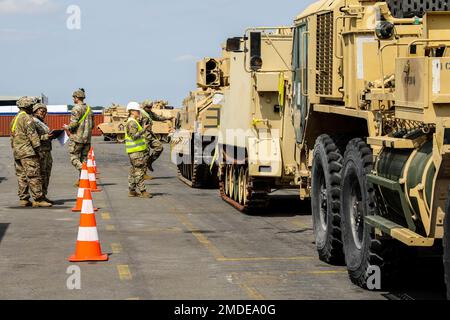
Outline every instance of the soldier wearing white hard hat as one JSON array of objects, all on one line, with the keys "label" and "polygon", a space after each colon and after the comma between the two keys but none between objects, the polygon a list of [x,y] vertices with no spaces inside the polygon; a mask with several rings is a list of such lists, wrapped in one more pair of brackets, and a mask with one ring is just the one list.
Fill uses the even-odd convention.
[{"label": "soldier wearing white hard hat", "polygon": [[131,197],[152,198],[151,194],[146,191],[146,187],[144,183],[144,178],[146,171],[148,148],[145,138],[143,136],[148,127],[146,126],[142,127],[139,121],[141,110],[140,104],[136,102],[130,102],[127,106],[127,110],[129,114],[125,130],[125,141],[126,151],[129,156],[131,166],[128,179],[129,195]]}]

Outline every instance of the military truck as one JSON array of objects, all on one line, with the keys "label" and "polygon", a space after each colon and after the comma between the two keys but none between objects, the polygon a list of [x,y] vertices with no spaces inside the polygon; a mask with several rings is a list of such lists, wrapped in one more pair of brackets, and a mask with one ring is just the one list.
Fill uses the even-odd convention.
[{"label": "military truck", "polygon": [[[116,141],[122,144],[125,140],[125,126],[128,118],[128,114],[125,107],[117,104],[112,104],[111,106],[103,110],[104,122],[98,125],[98,129],[102,132],[105,141]],[[175,128],[175,120],[169,121],[162,122],[154,120],[152,129],[156,137],[163,142],[169,142],[169,136]],[[168,101],[155,101],[153,109],[156,114],[168,117],[176,117],[178,112],[174,107],[168,106]]]},{"label": "military truck", "polygon": [[241,211],[250,213],[266,207],[269,201],[269,194],[275,190],[295,187],[296,162],[294,156],[294,130],[289,109],[285,107],[285,81],[291,77],[291,69],[292,34],[291,27],[278,27],[274,28],[249,28],[242,37],[232,38],[227,41],[226,50],[229,55],[229,87],[223,89],[223,100],[220,115],[221,121],[219,139],[216,153],[219,165],[219,188],[222,199]]},{"label": "military truck", "polygon": [[[295,134],[296,181],[300,188],[300,198],[311,198],[315,241],[320,259],[333,264],[346,263],[351,281],[364,288],[371,288],[371,276],[380,271],[382,286],[395,274],[397,260],[414,248],[443,253],[447,288],[450,288],[450,221],[448,205],[450,176],[450,12],[428,12],[422,16],[428,9],[449,9],[441,4],[447,1],[423,1],[409,1],[325,0],[316,2],[295,18],[292,64],[293,75],[287,87]],[[389,3],[399,16],[391,15]],[[407,12],[411,4],[415,8],[412,15]]]},{"label": "military truck", "polygon": [[225,51],[221,58],[207,57],[197,62],[197,89],[193,91],[185,98],[177,120],[177,130],[172,138],[172,161],[178,165],[178,178],[193,188],[213,188],[218,186],[218,168],[214,161],[215,150],[217,145],[218,129],[220,125],[220,111],[222,106],[223,94],[223,90],[229,86],[229,60]]}]

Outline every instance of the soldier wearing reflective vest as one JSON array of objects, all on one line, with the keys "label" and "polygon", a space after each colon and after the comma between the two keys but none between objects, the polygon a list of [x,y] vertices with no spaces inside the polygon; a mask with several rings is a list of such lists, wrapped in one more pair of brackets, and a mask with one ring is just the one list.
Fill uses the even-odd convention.
[{"label": "soldier wearing reflective vest", "polygon": [[[26,207],[30,206],[37,207],[52,207],[51,203],[45,201],[44,194],[42,188],[42,184],[39,155],[41,151],[41,142],[31,115],[33,106],[38,102],[35,99],[27,97],[23,97],[18,100],[17,105],[19,109],[19,113],[13,120],[11,124],[11,145],[13,152],[15,163],[15,169],[18,180],[18,194],[21,206]],[[30,202],[30,193],[34,200],[34,202]]]},{"label": "soldier wearing reflective vest", "polygon": [[[68,145],[71,163],[80,173],[81,171],[83,162],[87,161],[88,155],[91,145],[92,131],[94,127],[94,115],[90,106],[84,103],[86,96],[84,88],[74,91],[73,96],[74,106],[71,112],[70,124],[63,127],[70,132],[70,140]],[[78,185],[77,181],[74,185]]]},{"label": "soldier wearing reflective vest", "polygon": [[153,196],[146,191],[146,187],[144,183],[144,177],[147,169],[148,147],[144,135],[149,125],[142,127],[139,122],[141,110],[139,103],[135,102],[131,102],[127,105],[127,109],[129,116],[125,129],[125,141],[126,151],[129,157],[131,166],[128,179],[129,197],[135,197],[150,198]]}]

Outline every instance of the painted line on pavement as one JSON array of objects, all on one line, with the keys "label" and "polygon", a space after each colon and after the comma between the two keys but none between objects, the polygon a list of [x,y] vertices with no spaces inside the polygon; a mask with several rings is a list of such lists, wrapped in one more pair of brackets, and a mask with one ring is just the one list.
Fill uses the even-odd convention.
[{"label": "painted line on pavement", "polygon": [[111,243],[111,248],[113,253],[115,254],[119,254],[123,251],[122,247],[120,243]]},{"label": "painted line on pavement", "polygon": [[111,220],[111,218],[110,213],[106,212],[102,213],[101,212],[101,216],[103,220]]},{"label": "painted line on pavement", "polygon": [[125,281],[133,280],[132,279],[132,275],[128,265],[117,265],[117,268],[119,275],[120,280]]}]

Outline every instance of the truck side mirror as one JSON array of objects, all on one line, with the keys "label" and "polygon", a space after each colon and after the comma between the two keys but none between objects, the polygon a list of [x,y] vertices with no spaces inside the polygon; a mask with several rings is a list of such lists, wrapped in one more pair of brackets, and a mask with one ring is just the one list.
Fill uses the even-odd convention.
[{"label": "truck side mirror", "polygon": [[237,52],[241,51],[241,39],[243,38],[237,37],[233,37],[235,38],[231,38],[227,39],[226,46],[226,51],[231,52]]}]

